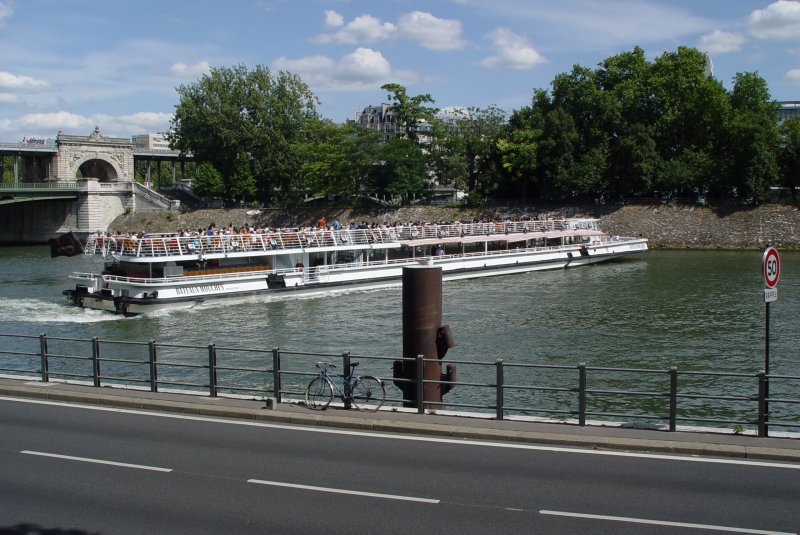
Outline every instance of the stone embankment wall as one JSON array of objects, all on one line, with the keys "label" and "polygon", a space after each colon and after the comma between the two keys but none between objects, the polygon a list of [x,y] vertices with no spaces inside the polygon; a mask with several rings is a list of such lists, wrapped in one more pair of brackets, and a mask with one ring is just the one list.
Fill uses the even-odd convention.
[{"label": "stone embankment wall", "polygon": [[569,207],[558,209],[517,208],[469,209],[420,206],[389,210],[303,209],[289,212],[282,210],[263,210],[258,213],[246,209],[204,210],[189,212],[153,212],[132,214],[118,217],[109,226],[109,230],[161,232],[173,232],[183,228],[192,229],[205,229],[213,221],[218,228],[232,224],[237,227],[246,224],[266,226],[290,226],[313,225],[321,215],[329,222],[336,218],[343,224],[354,222],[380,223],[409,222],[448,222],[530,217],[571,217],[582,216],[599,218],[603,229],[611,235],[642,236],[650,240],[651,247],[676,248],[762,248],[769,242],[777,247],[787,249],[800,249],[800,210],[795,206],[765,205],[750,209],[720,210],[706,207],[673,205],[652,206],[596,207]]}]

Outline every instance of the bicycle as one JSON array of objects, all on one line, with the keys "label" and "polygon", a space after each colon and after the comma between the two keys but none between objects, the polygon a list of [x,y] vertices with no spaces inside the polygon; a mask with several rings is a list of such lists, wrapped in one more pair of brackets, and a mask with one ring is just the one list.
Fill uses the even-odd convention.
[{"label": "bicycle", "polygon": [[375,377],[370,375],[358,376],[353,373],[359,362],[351,362],[349,378],[329,370],[336,365],[326,362],[319,362],[315,365],[320,370],[319,374],[310,381],[305,392],[305,402],[307,407],[313,410],[326,410],[333,399],[334,393],[346,403],[350,402],[356,409],[375,412],[384,404],[386,393],[383,383]]}]

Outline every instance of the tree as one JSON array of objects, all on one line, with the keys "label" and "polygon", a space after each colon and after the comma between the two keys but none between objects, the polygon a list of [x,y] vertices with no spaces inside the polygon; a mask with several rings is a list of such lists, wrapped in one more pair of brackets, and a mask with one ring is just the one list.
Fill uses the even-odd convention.
[{"label": "tree", "polygon": [[468,177],[468,165],[466,159],[464,138],[453,121],[449,120],[444,120],[436,118],[431,125],[430,140],[426,147],[429,161],[428,166],[437,183],[444,186],[451,186],[461,190],[466,189]]},{"label": "tree", "polygon": [[530,128],[522,128],[511,130],[506,138],[497,140],[497,147],[500,154],[503,169],[507,172],[511,180],[511,190],[521,188],[517,192],[520,196],[523,203],[527,203],[529,186],[532,184],[537,164],[538,141],[541,136],[541,131]]},{"label": "tree", "polygon": [[539,158],[540,164],[538,186],[538,197],[547,200],[552,200],[564,198],[572,188],[572,184],[576,171],[576,163],[575,159],[576,149],[580,138],[572,118],[565,110],[559,107],[555,107],[544,116],[544,126],[540,143]]},{"label": "tree", "polygon": [[333,195],[341,198],[348,197],[357,193],[380,157],[379,153],[382,137],[378,132],[351,123],[336,124],[329,120],[321,120],[309,123],[310,133],[294,146],[292,150],[297,153],[301,162],[302,188],[315,195]]},{"label": "tree", "polygon": [[661,171],[656,181],[661,188],[668,191],[713,186],[724,180],[725,168],[713,164],[725,156],[721,151],[725,122],[729,114],[729,101],[723,85],[707,73],[708,57],[694,48],[679,47],[677,51],[664,53],[656,59],[651,68],[652,94],[652,108],[656,121],[653,135],[659,152]]},{"label": "tree", "polygon": [[730,94],[731,111],[726,124],[726,138],[725,153],[729,159],[728,185],[741,199],[751,199],[756,205],[767,197],[769,187],[778,184],[778,157],[779,135],[775,119],[775,107],[764,79],[754,73],[738,73],[734,78],[734,86]]},{"label": "tree", "polygon": [[413,196],[426,194],[431,187],[426,175],[427,168],[425,156],[415,142],[407,139],[393,138],[386,142],[381,151],[381,163],[375,166],[372,175],[372,184],[379,192],[401,197],[407,203]]},{"label": "tree", "polygon": [[220,197],[224,194],[224,185],[221,174],[208,162],[201,162],[197,167],[192,183],[192,187],[195,194],[202,197],[207,197],[211,198]]},{"label": "tree", "polygon": [[469,108],[457,110],[454,114],[454,120],[456,128],[451,131],[451,135],[459,137],[458,143],[463,149],[466,172],[465,182],[471,203],[480,203],[484,197],[492,194],[497,190],[502,170],[497,142],[505,133],[506,126],[505,113],[494,105],[486,108]]},{"label": "tree", "polygon": [[797,202],[798,188],[800,188],[800,119],[791,119],[783,122],[779,128],[780,138],[779,161],[781,177],[781,184],[790,191],[792,202]]},{"label": "tree", "polygon": [[400,84],[390,83],[380,87],[390,94],[386,97],[393,101],[392,110],[397,120],[397,124],[402,130],[404,137],[417,141],[418,137],[418,129],[422,122],[432,122],[438,110],[436,108],[425,106],[425,103],[433,104],[435,102],[429,94],[425,94],[409,97],[406,92],[406,88]]},{"label": "tree", "polygon": [[224,196],[228,199],[257,196],[261,201],[268,202],[274,198],[287,198],[293,195],[298,175],[298,163],[289,150],[292,143],[306,131],[304,123],[317,117],[315,106],[318,101],[306,84],[297,76],[282,71],[275,76],[265,67],[257,66],[251,71],[241,64],[232,68],[213,68],[197,82],[176,88],[180,98],[171,122],[170,143],[173,148],[193,154],[196,159],[211,163],[221,174],[224,186]]}]

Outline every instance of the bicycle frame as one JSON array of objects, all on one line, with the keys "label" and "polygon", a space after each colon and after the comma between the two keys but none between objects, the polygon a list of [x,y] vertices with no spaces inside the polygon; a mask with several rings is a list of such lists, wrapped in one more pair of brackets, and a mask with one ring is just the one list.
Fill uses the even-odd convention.
[{"label": "bicycle frame", "polygon": [[373,376],[367,375],[355,375],[354,370],[358,363],[351,361],[347,375],[339,374],[331,371],[334,365],[330,363],[321,362],[316,365],[320,371],[307,386],[305,394],[305,401],[307,406],[315,410],[325,410],[329,405],[335,396],[342,400],[346,409],[350,409],[352,405],[361,410],[377,411],[384,403],[386,394],[383,382]]},{"label": "bicycle frame", "polygon": [[[331,372],[328,366],[326,366],[320,371],[320,376],[324,377],[331,385],[337,397],[343,400],[342,401],[347,402],[352,400],[352,386],[358,377],[351,372],[348,378],[341,374]],[[339,386],[341,383],[342,387]]]}]

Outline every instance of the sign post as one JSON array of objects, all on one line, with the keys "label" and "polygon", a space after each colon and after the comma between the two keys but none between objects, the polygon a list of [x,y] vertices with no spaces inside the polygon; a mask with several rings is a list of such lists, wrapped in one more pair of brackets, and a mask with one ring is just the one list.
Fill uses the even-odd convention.
[{"label": "sign post", "polygon": [[767,429],[766,422],[768,418],[769,378],[770,369],[769,364],[769,346],[770,302],[777,301],[777,286],[780,276],[780,258],[777,249],[769,245],[763,253],[762,262],[762,271],[766,288],[764,289],[765,311],[765,357],[764,372],[766,376],[764,396],[765,396],[764,407],[764,429],[759,431],[760,436],[767,436]]}]

